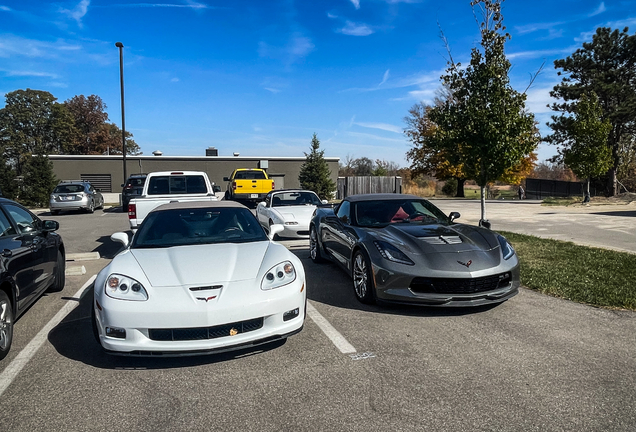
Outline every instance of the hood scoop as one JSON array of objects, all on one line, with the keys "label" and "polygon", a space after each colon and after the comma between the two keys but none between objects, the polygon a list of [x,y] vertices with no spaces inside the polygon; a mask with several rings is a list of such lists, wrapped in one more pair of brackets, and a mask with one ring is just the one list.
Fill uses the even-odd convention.
[{"label": "hood scoop", "polygon": [[459,244],[463,242],[460,236],[447,236],[439,235],[441,236],[429,237],[421,237],[420,239],[428,244],[435,245],[455,244]]}]

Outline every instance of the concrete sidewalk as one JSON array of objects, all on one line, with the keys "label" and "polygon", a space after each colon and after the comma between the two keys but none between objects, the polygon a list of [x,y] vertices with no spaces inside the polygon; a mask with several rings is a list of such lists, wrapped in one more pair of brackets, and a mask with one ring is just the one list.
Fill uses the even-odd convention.
[{"label": "concrete sidewalk", "polygon": [[[564,206],[543,206],[539,200],[489,200],[486,204],[486,218],[491,222],[493,231],[507,231],[572,242],[583,245],[617,250],[636,254],[636,203],[618,205]],[[431,199],[429,200],[447,214],[453,211],[460,211],[461,217],[457,222],[477,225],[480,219],[481,209],[479,200]]]}]

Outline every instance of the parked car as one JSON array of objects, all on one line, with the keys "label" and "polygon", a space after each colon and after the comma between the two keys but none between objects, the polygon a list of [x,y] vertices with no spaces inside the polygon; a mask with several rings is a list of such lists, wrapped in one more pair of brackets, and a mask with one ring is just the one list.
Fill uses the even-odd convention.
[{"label": "parked car", "polygon": [[240,168],[234,170],[230,177],[224,177],[224,181],[228,182],[224,198],[227,200],[233,200],[256,204],[264,199],[267,194],[275,188],[275,183],[268,175],[264,169],[250,168]]},{"label": "parked car", "polygon": [[277,224],[284,225],[284,230],[277,236],[289,238],[309,238],[309,224],[317,205],[327,204],[327,201],[321,201],[317,194],[313,191],[297,189],[291,190],[278,190],[270,192],[266,197],[264,201],[259,203],[256,208],[256,215],[261,225],[268,230],[271,225]]},{"label": "parked car", "polygon": [[148,174],[134,174],[129,176],[125,184],[122,184],[122,211],[127,213],[128,209],[128,205],[131,199],[136,198],[142,195],[142,191]]},{"label": "parked car", "polygon": [[94,209],[103,208],[104,204],[104,199],[100,190],[93,187],[88,181],[76,180],[62,180],[55,188],[50,196],[50,212],[54,215],[58,214],[63,210],[83,210],[93,214]]},{"label": "parked car", "polygon": [[213,187],[206,173],[199,171],[166,171],[164,172],[151,172],[147,177],[140,196],[131,200],[128,205],[128,216],[131,229],[136,230],[148,213],[160,205],[172,202],[201,201],[217,201]]},{"label": "parked car", "polygon": [[[110,238],[121,243],[126,247],[97,275],[94,285],[93,328],[97,339],[106,352],[113,354],[147,356],[160,353],[165,356],[204,354],[254,346],[282,339],[301,331],[305,317],[306,293],[305,273],[301,261],[282,244],[271,241],[250,210],[239,203],[224,200],[207,202],[178,202],[162,205],[149,213],[130,241],[127,233],[115,233]],[[281,225],[274,225],[271,233],[282,231]]]},{"label": "parked car", "polygon": [[310,225],[310,256],[315,263],[327,258],[341,266],[352,278],[354,295],[363,303],[383,302],[410,303],[432,306],[472,306],[502,302],[517,294],[519,286],[519,263],[514,250],[504,237],[486,228],[454,223],[460,215],[454,211],[448,217],[427,200],[413,195],[391,194],[369,194],[349,196],[334,208],[318,207]]},{"label": "parked car", "polygon": [[61,237],[55,232],[59,227],[59,223],[52,220],[41,220],[27,209],[16,202],[0,197],[0,247],[2,258],[0,262],[0,360],[7,356],[13,340],[13,327],[15,320],[27,310],[46,290],[61,291],[65,283],[65,248]]}]

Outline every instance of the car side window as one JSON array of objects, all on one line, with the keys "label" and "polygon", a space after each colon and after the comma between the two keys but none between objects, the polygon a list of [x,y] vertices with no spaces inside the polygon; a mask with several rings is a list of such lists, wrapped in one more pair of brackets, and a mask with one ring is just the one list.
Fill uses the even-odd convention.
[{"label": "car side window", "polygon": [[20,233],[28,233],[38,231],[41,229],[41,221],[35,216],[26,210],[20,207],[13,205],[6,205],[5,208],[18,227]]},{"label": "car side window", "polygon": [[337,213],[337,217],[344,223],[350,223],[350,203],[347,201],[343,201],[341,205],[339,207]]},{"label": "car side window", "polygon": [[4,212],[0,211],[0,237],[5,236],[11,235],[15,235],[16,233],[15,229],[13,227],[4,213]]}]

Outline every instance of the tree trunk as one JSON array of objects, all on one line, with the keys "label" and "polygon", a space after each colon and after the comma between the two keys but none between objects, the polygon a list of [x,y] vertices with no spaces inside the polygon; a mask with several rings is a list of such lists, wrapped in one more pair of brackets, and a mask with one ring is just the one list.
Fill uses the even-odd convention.
[{"label": "tree trunk", "polygon": [[466,179],[462,178],[457,178],[457,189],[455,198],[456,197],[461,197],[461,198],[465,197],[464,190],[464,186]]}]

